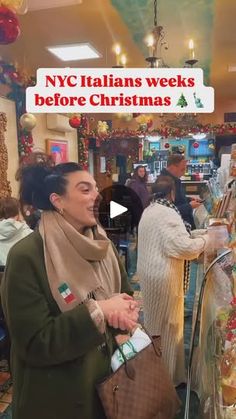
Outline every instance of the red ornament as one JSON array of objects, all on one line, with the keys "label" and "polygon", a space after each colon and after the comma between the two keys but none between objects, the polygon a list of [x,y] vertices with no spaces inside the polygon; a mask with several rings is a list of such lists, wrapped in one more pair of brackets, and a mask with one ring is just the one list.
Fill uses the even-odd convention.
[{"label": "red ornament", "polygon": [[170,144],[169,143],[165,143],[164,145],[165,149],[169,149],[170,148]]},{"label": "red ornament", "polygon": [[141,149],[143,148],[143,144],[141,143],[140,142],[138,146],[140,150]]},{"label": "red ornament", "polygon": [[20,74],[16,71],[12,71],[14,72],[9,72],[9,76],[12,82],[19,85],[21,84]]},{"label": "red ornament", "polygon": [[80,124],[81,124],[81,120],[80,116],[76,116],[76,115],[74,116],[69,119],[69,123],[72,128],[79,128]]},{"label": "red ornament", "polygon": [[230,304],[231,304],[232,307],[236,307],[236,297],[234,297]]},{"label": "red ornament", "polygon": [[11,10],[7,7],[1,6],[0,9],[0,44],[9,44],[15,42],[18,37],[20,34],[19,20],[18,19],[15,12]]},{"label": "red ornament", "polygon": [[195,149],[199,148],[199,143],[198,142],[194,142],[193,145],[193,146]]}]

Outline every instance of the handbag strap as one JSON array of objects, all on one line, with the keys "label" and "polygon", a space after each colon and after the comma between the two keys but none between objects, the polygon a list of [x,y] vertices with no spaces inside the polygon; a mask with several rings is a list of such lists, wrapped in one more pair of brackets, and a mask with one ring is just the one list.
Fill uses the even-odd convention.
[{"label": "handbag strap", "polygon": [[[153,336],[150,335],[150,334],[144,325],[142,325],[142,329],[143,329],[150,339],[153,346],[155,352],[158,357],[161,357],[162,356],[162,352],[161,347],[157,347],[154,341]],[[156,337],[156,338],[161,336],[159,335],[154,337]]]},{"label": "handbag strap", "polygon": [[[129,378],[133,380],[135,379],[135,371],[133,367],[130,363],[127,362],[128,360],[125,355],[122,348],[118,343],[115,337],[112,332],[113,343],[114,341],[115,345],[115,346],[119,351],[124,361],[126,373]],[[161,348],[159,348],[156,346],[153,338],[142,324],[142,329],[143,329],[150,339],[156,356],[160,357],[162,355],[161,350]]]}]

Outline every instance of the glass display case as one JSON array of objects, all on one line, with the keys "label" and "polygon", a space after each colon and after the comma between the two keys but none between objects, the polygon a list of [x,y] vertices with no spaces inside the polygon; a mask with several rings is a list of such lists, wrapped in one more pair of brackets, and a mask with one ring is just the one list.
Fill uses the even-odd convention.
[{"label": "glass display case", "polygon": [[234,252],[230,250],[226,250],[212,262],[205,273],[201,287],[195,320],[193,329],[193,333],[190,351],[186,405],[185,414],[185,419],[189,418],[189,409],[190,389],[196,391],[199,397],[200,403],[199,418],[208,419],[236,419],[236,296],[236,265]]}]

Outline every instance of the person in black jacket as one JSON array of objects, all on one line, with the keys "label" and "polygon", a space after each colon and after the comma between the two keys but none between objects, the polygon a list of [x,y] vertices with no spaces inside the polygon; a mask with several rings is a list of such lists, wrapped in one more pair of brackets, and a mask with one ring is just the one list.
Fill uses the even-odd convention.
[{"label": "person in black jacket", "polygon": [[185,173],[186,169],[186,165],[187,161],[185,159],[184,155],[178,154],[173,154],[168,157],[167,164],[167,168],[164,168],[161,172],[161,176],[168,176],[174,179],[175,183],[175,200],[174,204],[178,209],[184,221],[188,222],[191,226],[193,230],[195,227],[193,216],[193,210],[201,205],[200,201],[196,199],[186,197],[185,192],[180,179]]}]

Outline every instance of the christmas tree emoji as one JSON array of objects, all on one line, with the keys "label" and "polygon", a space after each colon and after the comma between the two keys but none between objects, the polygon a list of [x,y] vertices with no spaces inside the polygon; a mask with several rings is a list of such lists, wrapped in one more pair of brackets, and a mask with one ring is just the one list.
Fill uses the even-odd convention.
[{"label": "christmas tree emoji", "polygon": [[178,101],[177,106],[181,106],[181,108],[188,106],[188,104],[184,95],[182,94],[184,93],[182,93]]},{"label": "christmas tree emoji", "polygon": [[196,107],[198,108],[202,108],[204,107],[202,103],[200,98],[196,97],[196,92],[193,93],[193,94]]}]

